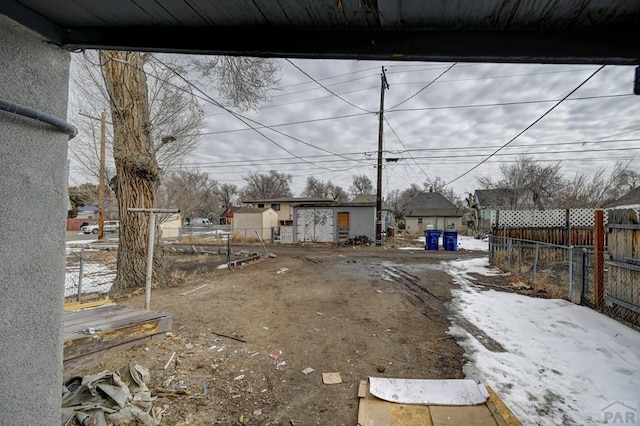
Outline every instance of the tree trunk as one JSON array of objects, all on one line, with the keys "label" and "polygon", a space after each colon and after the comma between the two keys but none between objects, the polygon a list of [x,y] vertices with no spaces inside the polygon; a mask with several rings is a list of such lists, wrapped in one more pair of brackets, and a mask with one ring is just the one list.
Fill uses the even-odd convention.
[{"label": "tree trunk", "polygon": [[[111,291],[145,287],[146,278],[149,213],[128,212],[128,208],[153,208],[157,186],[159,185],[160,173],[152,143],[147,88],[146,75],[143,68],[146,56],[140,53],[117,51],[101,51],[101,58],[105,82],[110,98],[114,138],[113,145],[116,170],[113,188],[116,193],[120,217],[119,242],[117,261],[117,274]],[[159,231],[155,234],[152,282],[161,285],[167,284],[161,248],[159,244]]]}]

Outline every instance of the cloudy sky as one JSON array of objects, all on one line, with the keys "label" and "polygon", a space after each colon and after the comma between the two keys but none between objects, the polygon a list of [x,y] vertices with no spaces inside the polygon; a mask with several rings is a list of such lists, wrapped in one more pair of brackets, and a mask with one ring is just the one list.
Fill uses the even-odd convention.
[{"label": "cloudy sky", "polygon": [[383,164],[382,179],[383,193],[439,177],[461,195],[478,189],[477,176],[499,177],[499,167],[524,154],[543,162],[563,160],[566,178],[583,171],[588,174],[602,168],[610,170],[617,160],[631,161],[631,168],[640,172],[640,163],[637,158],[640,136],[640,96],[633,96],[634,67],[587,65],[502,64],[276,59],[281,68],[280,82],[259,112],[240,112],[241,119],[210,103],[205,106],[206,114],[203,141],[187,162],[189,166],[202,169],[218,182],[244,186],[243,176],[251,172],[279,171],[292,175],[291,187],[296,197],[301,194],[309,177],[341,186],[348,191],[353,175],[367,175],[375,186],[378,143],[382,69],[384,68],[389,87],[384,93]]},{"label": "cloudy sky", "polygon": [[[459,193],[472,192],[477,186],[477,175],[498,175],[499,166],[525,153],[540,161],[564,160],[566,176],[612,166],[619,159],[635,159],[640,139],[640,97],[632,95],[634,68],[608,66],[598,71],[599,65],[567,65],[381,62],[281,59],[281,81],[269,100],[257,114],[243,113],[246,123],[213,105],[207,106],[206,136],[193,158],[195,163],[218,181],[244,185],[242,175],[252,171],[264,172],[273,169],[293,175],[293,193],[300,194],[309,176],[349,188],[353,174],[365,174],[376,184],[381,74],[384,67],[389,86],[384,95],[383,193],[440,176]],[[632,167],[640,170],[640,162],[633,160]]]}]

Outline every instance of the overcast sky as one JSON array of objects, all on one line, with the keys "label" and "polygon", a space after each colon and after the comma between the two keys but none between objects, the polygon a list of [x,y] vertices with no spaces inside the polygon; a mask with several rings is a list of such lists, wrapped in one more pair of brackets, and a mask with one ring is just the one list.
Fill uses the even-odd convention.
[{"label": "overcast sky", "polygon": [[281,171],[293,176],[291,187],[295,196],[300,196],[309,176],[349,189],[353,175],[367,175],[376,184],[381,74],[384,67],[389,87],[384,94],[383,193],[439,177],[461,195],[478,189],[478,175],[499,177],[499,166],[524,154],[545,162],[563,160],[565,176],[570,177],[581,171],[589,174],[601,168],[611,169],[618,159],[632,160],[631,168],[640,172],[640,163],[637,158],[640,136],[640,96],[633,96],[634,67],[585,65],[498,64],[275,59],[281,66],[281,78],[269,101],[257,112],[241,112],[242,120],[212,104],[207,104],[203,141],[188,163],[205,171],[216,181],[244,186],[243,176],[251,172]]}]

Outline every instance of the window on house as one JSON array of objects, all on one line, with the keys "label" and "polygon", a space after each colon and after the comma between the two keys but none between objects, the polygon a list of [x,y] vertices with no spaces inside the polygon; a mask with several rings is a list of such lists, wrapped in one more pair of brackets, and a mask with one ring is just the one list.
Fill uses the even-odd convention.
[{"label": "window on house", "polygon": [[418,224],[422,224],[423,222],[423,218],[418,218],[417,221]]},{"label": "window on house", "polygon": [[280,204],[271,204],[271,208],[276,211],[280,211],[281,207]]},{"label": "window on house", "polygon": [[265,204],[263,203],[258,203],[257,206],[257,208],[264,208],[265,206]]}]

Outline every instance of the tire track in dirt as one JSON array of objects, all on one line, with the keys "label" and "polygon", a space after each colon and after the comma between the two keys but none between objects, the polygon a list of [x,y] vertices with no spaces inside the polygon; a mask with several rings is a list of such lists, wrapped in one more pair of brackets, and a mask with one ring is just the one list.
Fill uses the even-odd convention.
[{"label": "tire track in dirt", "polygon": [[381,273],[382,277],[385,281],[391,281],[401,285],[401,289],[405,294],[408,300],[415,306],[424,308],[423,314],[432,320],[436,320],[431,316],[434,311],[440,315],[445,315],[445,306],[446,300],[435,294],[424,284],[421,282],[421,278],[405,271],[398,266],[386,266]]}]

